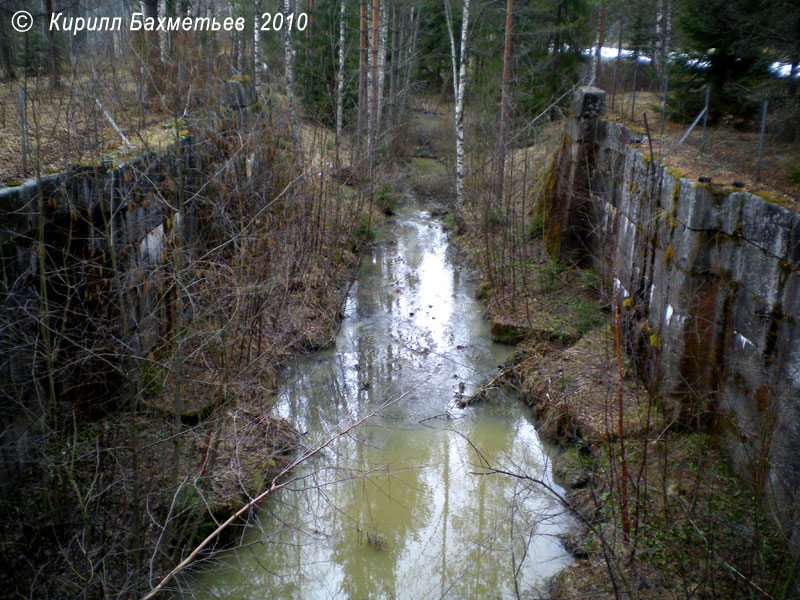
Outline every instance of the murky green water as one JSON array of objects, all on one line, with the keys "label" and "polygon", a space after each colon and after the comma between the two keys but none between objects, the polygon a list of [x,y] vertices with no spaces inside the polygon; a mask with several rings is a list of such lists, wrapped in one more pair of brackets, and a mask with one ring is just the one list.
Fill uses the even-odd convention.
[{"label": "murky green water", "polygon": [[263,504],[258,523],[244,538],[242,548],[216,556],[213,565],[190,579],[191,595],[200,598],[345,598],[349,599],[502,598],[539,598],[547,578],[571,561],[555,536],[568,524],[561,507],[536,487],[517,477],[484,474],[488,465],[552,482],[546,455],[525,410],[512,398],[499,398],[493,403],[465,409],[455,408],[458,393],[470,394],[478,384],[493,377],[511,349],[490,342],[480,303],[472,298],[476,284],[470,273],[455,261],[438,221],[416,206],[406,206],[386,225],[351,291],[335,349],[298,361],[287,372],[275,411],[306,433],[311,446],[389,401],[395,401],[374,418],[337,441],[304,468],[304,478]]}]

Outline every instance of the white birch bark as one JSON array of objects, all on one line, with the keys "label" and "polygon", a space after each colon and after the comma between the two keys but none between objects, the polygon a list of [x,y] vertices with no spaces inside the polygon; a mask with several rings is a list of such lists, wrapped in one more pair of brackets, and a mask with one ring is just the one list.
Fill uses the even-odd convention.
[{"label": "white birch bark", "polygon": [[[163,29],[159,29],[159,43],[160,57],[162,61],[165,61],[167,56],[168,44],[167,32]],[[168,16],[166,10],[166,0],[159,0],[158,14],[162,17]]]},{"label": "white birch bark", "polygon": [[656,66],[662,76],[665,75],[667,57],[671,41],[670,39],[671,33],[671,16],[672,12],[670,4],[670,0],[662,0],[657,19],[657,23],[659,42],[659,52]]},{"label": "white birch bark", "polygon": [[363,157],[363,145],[365,120],[367,113],[367,39],[366,16],[366,0],[359,0],[359,78],[357,119],[356,140],[354,145],[355,153],[355,160],[350,162],[356,162],[360,163]]},{"label": "white birch bark", "polygon": [[445,11],[446,23],[450,45],[451,63],[451,75],[454,97],[454,103],[457,96],[457,60],[458,62],[453,28],[452,11],[448,0],[443,0]]},{"label": "white birch bark", "polygon": [[377,110],[377,26],[378,19],[377,19],[379,4],[380,0],[372,0],[372,10],[368,11],[369,53],[369,67],[367,70],[367,89],[368,107],[367,130],[367,158],[369,162],[371,174],[377,119],[376,120]]},{"label": "white birch bark", "polygon": [[388,117],[388,127],[393,130],[396,123],[397,97],[397,90],[400,62],[400,34],[398,20],[399,22],[399,10],[396,3],[392,8],[392,32],[390,82]]},{"label": "white birch bark", "polygon": [[407,104],[411,80],[411,74],[416,60],[417,44],[419,29],[419,16],[415,12],[415,8],[412,5],[409,18],[412,29],[410,49],[407,52],[403,62],[403,66],[405,70],[402,89],[400,96],[400,117],[402,120]]},{"label": "white birch bark", "polygon": [[386,73],[386,66],[388,22],[388,14],[385,1],[380,5],[379,18],[378,53],[378,74],[376,128],[376,135],[380,134],[384,106]]},{"label": "white birch bark", "polygon": [[[244,75],[246,70],[246,60],[245,55],[246,49],[244,29],[240,34],[237,35],[237,42],[239,46],[237,70],[238,74]],[[242,5],[242,12],[240,16],[244,19],[244,5]],[[239,32],[235,28],[233,32]]]},{"label": "white birch bark", "polygon": [[345,27],[346,23],[345,14],[346,0],[340,0],[339,31],[338,66],[337,77],[336,134],[338,144],[342,135],[343,123],[343,103],[344,81],[345,51]]},{"label": "white birch bark", "polygon": [[451,66],[453,79],[454,99],[454,119],[456,163],[456,180],[455,184],[456,198],[456,207],[461,208],[463,201],[463,191],[465,175],[464,128],[463,116],[466,84],[466,64],[469,12],[469,0],[462,0],[462,17],[459,54],[457,56],[453,28],[452,12],[448,0],[443,0],[445,8],[446,19],[451,49]]},{"label": "white birch bark", "polygon": [[259,0],[254,0],[253,51],[254,86],[256,97],[260,96],[261,82],[261,55],[260,32],[261,25],[260,22],[260,4]]},{"label": "white birch bark", "polygon": [[[286,94],[290,115],[292,135],[295,148],[295,158],[298,169],[303,170],[303,158],[298,114],[295,96],[295,88],[293,67],[294,59],[294,55],[291,42],[291,32],[289,27],[284,27],[284,51],[286,82]],[[291,0],[284,0],[284,22],[288,22],[288,17],[292,13]]]}]

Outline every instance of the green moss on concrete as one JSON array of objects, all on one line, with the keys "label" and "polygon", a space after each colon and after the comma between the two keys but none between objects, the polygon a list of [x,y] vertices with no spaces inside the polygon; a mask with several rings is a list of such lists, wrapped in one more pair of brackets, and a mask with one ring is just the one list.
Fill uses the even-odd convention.
[{"label": "green moss on concrete", "polygon": [[674,177],[676,181],[676,186],[677,184],[679,179],[680,179],[686,176],[683,173],[677,169],[671,167],[667,167],[667,173]]},{"label": "green moss on concrete", "polygon": [[674,247],[672,243],[669,243],[666,250],[664,260],[665,264],[667,268],[671,268],[673,262],[674,256]]},{"label": "green moss on concrete", "polygon": [[779,260],[778,263],[779,285],[782,289],[792,272],[796,270],[795,265],[790,261],[783,260]]},{"label": "green moss on concrete", "polygon": [[564,211],[558,201],[557,195],[558,183],[558,176],[556,173],[556,165],[554,160],[547,172],[545,188],[538,206],[544,222],[543,237],[543,241],[546,252],[551,256],[557,256],[559,251],[561,236],[564,225]]},{"label": "green moss on concrete", "polygon": [[789,205],[788,201],[782,198],[777,197],[765,191],[759,191],[757,195],[766,203],[773,204],[785,207]]},{"label": "green moss on concrete", "polygon": [[661,347],[661,339],[659,335],[655,333],[652,333],[649,337],[649,342],[652,347],[656,349],[660,349]]}]

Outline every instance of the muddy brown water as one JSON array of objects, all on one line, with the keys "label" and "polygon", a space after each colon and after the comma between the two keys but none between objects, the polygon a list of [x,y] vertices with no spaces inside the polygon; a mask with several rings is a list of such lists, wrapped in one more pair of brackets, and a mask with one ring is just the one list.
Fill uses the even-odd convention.
[{"label": "muddy brown water", "polygon": [[547,454],[527,412],[515,398],[499,393],[488,403],[457,409],[459,394],[469,395],[481,383],[492,379],[512,349],[491,342],[481,304],[472,298],[478,281],[448,245],[441,223],[413,201],[407,201],[380,231],[349,294],[341,329],[333,349],[297,361],[286,371],[274,412],[294,424],[313,446],[388,403],[379,414],[341,438],[295,473],[300,479],[262,504],[256,524],[246,532],[239,548],[216,555],[187,578],[184,597],[240,599],[314,599],[541,598],[550,577],[572,561],[556,537],[570,525],[570,519],[556,500],[527,479],[487,473],[487,465],[553,483]]}]

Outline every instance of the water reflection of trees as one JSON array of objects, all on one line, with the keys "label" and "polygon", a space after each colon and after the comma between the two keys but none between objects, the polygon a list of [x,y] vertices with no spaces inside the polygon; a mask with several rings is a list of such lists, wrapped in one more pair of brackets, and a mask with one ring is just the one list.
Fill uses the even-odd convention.
[{"label": "water reflection of trees", "polygon": [[[451,593],[459,597],[494,597],[514,594],[515,572],[527,588],[538,575],[533,555],[559,556],[559,549],[531,544],[532,537],[543,529],[541,492],[509,478],[478,474],[484,460],[538,473],[540,456],[526,456],[525,446],[539,447],[534,431],[515,404],[511,414],[498,414],[493,407],[480,407],[461,414],[446,409],[454,382],[474,377],[481,380],[496,364],[487,343],[473,341],[476,326],[455,307],[475,308],[445,255],[442,234],[424,224],[401,225],[396,249],[378,247],[363,271],[348,306],[351,317],[343,324],[338,353],[310,359],[290,368],[278,408],[310,432],[334,432],[390,397],[403,396],[403,401],[368,424],[339,439],[310,470],[306,480],[271,501],[262,517],[263,528],[248,552],[238,554],[243,583],[226,589],[225,597],[262,597],[267,590],[272,597],[414,598],[439,597]],[[456,354],[455,343],[476,346],[468,358]],[[439,300],[448,306],[428,307]],[[479,310],[470,319],[480,321]]]},{"label": "water reflection of trees", "polygon": [[345,596],[355,598],[395,597],[405,581],[399,580],[398,566],[417,525],[430,520],[430,507],[424,500],[430,493],[420,466],[436,462],[430,451],[433,447],[419,435],[425,432],[411,432],[378,426],[369,426],[358,441],[356,464],[365,470],[372,469],[370,474],[337,488],[335,502],[347,519],[341,523],[340,539],[333,549],[333,560],[342,565],[345,573]]}]

